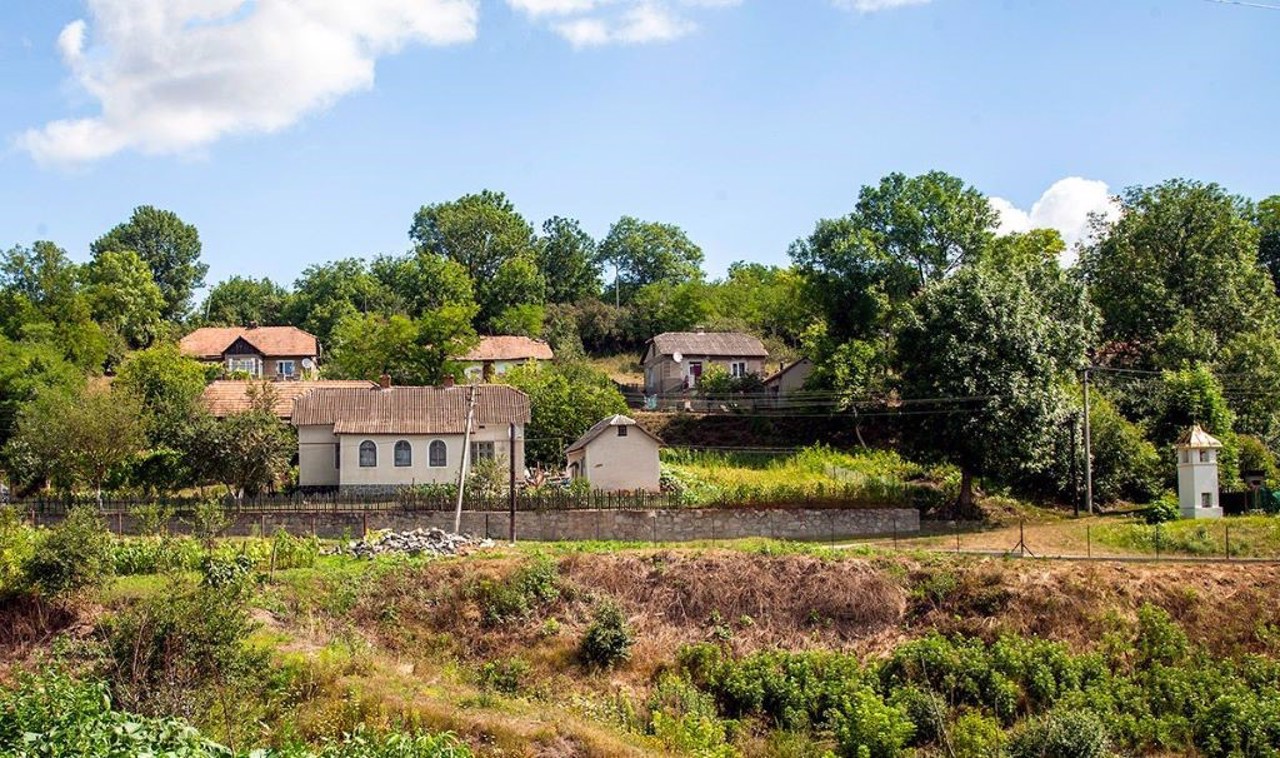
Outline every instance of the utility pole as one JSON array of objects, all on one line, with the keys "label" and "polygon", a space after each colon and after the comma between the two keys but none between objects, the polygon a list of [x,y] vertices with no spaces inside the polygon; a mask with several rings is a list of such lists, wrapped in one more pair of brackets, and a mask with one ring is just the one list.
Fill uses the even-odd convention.
[{"label": "utility pole", "polygon": [[474,411],[476,403],[476,393],[477,389],[475,385],[470,385],[469,390],[468,409],[465,423],[462,455],[458,481],[454,528],[454,534],[460,533],[465,486],[465,482],[470,460],[470,440]]},{"label": "utility pole", "polygon": [[1091,366],[1085,366],[1081,371],[1084,409],[1083,428],[1085,491],[1086,512],[1090,515],[1094,514],[1093,499],[1092,460],[1091,435],[1089,377]]},{"label": "utility pole", "polygon": [[516,486],[516,424],[512,421],[509,426],[509,529],[510,541],[513,546],[516,542],[516,507],[517,503]]},{"label": "utility pole", "polygon": [[1070,490],[1072,497],[1073,512],[1075,517],[1080,516],[1080,490],[1077,475],[1078,470],[1077,449],[1077,437],[1079,425],[1079,418],[1078,413],[1073,411],[1070,432]]}]

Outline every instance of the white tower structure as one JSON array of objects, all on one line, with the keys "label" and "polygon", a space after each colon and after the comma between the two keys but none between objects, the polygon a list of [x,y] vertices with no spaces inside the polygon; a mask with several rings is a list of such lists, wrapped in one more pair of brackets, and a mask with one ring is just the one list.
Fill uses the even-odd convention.
[{"label": "white tower structure", "polygon": [[1180,436],[1175,445],[1178,458],[1178,486],[1180,511],[1182,518],[1221,518],[1223,514],[1219,501],[1218,456],[1223,444],[1196,425]]}]

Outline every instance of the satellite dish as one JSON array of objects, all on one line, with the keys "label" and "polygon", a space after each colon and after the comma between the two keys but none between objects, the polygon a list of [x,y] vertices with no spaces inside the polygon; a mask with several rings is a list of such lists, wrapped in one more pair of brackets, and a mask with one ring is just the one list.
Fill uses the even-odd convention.
[{"label": "satellite dish", "polygon": [[314,361],[310,358],[304,358],[301,362],[301,364],[304,369],[311,370],[314,366]]},{"label": "satellite dish", "polygon": [[676,363],[682,363],[684,357],[681,352],[675,352],[672,357]]}]

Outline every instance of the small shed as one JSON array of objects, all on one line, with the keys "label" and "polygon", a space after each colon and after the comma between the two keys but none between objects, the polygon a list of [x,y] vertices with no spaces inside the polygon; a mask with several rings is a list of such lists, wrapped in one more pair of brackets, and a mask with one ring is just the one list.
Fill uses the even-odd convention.
[{"label": "small shed", "polygon": [[631,418],[623,415],[613,415],[595,424],[567,449],[568,473],[572,479],[585,479],[593,490],[610,491],[643,491],[656,492],[660,490],[660,470],[659,453],[661,441]]}]

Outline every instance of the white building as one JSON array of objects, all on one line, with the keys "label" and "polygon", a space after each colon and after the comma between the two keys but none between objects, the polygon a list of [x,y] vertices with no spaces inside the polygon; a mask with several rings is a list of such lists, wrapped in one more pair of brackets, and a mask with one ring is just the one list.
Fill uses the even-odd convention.
[{"label": "white building", "polygon": [[[524,426],[530,421],[529,397],[514,388],[498,385],[478,385],[431,387],[392,387],[387,383],[372,388],[316,389],[295,400],[292,422],[298,431],[299,457],[299,486],[305,489],[337,489],[342,492],[380,494],[419,484],[456,484],[462,461],[468,409],[475,396],[470,439],[471,461],[492,457],[506,461],[514,454],[518,480],[524,477]],[[510,425],[515,423],[515,445],[509,440]]]},{"label": "white building", "polygon": [[1181,436],[1175,444],[1178,460],[1178,486],[1180,512],[1183,518],[1221,518],[1223,514],[1219,501],[1218,457],[1222,444],[1196,424]]},{"label": "white building", "polygon": [[584,479],[591,485],[591,489],[611,492],[660,491],[660,469],[659,452],[661,441],[628,416],[614,415],[595,424],[566,451],[569,476],[574,479]]}]

